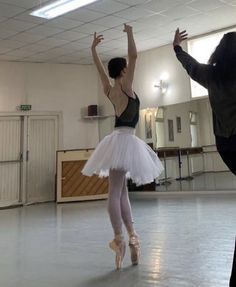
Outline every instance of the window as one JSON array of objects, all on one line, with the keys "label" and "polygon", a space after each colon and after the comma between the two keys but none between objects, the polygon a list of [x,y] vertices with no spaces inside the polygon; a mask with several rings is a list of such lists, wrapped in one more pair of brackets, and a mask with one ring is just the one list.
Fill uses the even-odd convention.
[{"label": "window", "polygon": [[190,124],[192,125],[196,125],[197,123],[197,113],[195,112],[191,112],[189,113],[190,117]]},{"label": "window", "polygon": [[197,123],[198,123],[197,118],[197,113],[195,112],[189,112],[190,120],[190,125],[191,141],[191,147],[197,147],[198,145],[198,140]]},{"label": "window", "polygon": [[155,121],[158,122],[164,122],[164,108],[160,108],[162,107],[158,108],[155,116]]},{"label": "window", "polygon": [[[189,54],[195,58],[195,59],[201,63],[207,63],[210,57],[210,56],[214,51],[216,47],[219,43],[224,34],[231,31],[235,31],[235,29],[229,29],[224,31],[223,31],[212,34],[198,38],[194,39],[188,41],[188,50]],[[197,98],[207,96],[208,94],[207,90],[203,87],[197,83],[195,81],[191,80],[191,90],[192,98]]]},{"label": "window", "polygon": [[156,111],[155,117],[156,135],[156,146],[157,148],[164,147],[165,145],[165,140],[164,123],[164,108],[160,107],[158,107]]}]

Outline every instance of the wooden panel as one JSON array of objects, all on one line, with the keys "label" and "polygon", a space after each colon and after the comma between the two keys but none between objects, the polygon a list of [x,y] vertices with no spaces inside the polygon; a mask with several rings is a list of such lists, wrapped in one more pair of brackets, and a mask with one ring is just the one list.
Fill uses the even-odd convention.
[{"label": "wooden panel", "polygon": [[68,161],[62,162],[62,174],[61,178],[62,184],[62,198],[69,197],[75,197],[94,196],[98,195],[107,194],[108,190],[108,182],[107,178],[100,178],[96,176],[89,177],[82,175],[81,171],[86,163],[86,160],[78,160],[74,161]]}]

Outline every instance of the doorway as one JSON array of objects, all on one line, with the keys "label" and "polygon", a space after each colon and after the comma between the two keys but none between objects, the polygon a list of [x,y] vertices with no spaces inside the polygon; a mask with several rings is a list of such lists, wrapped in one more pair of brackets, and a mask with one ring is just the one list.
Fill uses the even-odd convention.
[{"label": "doorway", "polygon": [[55,184],[56,162],[56,153],[59,143],[59,119],[58,115],[23,115],[21,116],[0,116],[0,201],[0,207],[19,204],[27,204],[40,202],[55,201]]}]

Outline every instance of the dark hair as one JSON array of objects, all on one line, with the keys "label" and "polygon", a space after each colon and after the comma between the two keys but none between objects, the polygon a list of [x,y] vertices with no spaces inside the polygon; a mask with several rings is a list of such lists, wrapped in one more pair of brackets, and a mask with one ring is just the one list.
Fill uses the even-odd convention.
[{"label": "dark hair", "polygon": [[108,66],[109,76],[114,79],[115,79],[121,76],[121,72],[125,67],[126,69],[127,64],[126,59],[121,57],[118,57],[111,59],[108,64]]},{"label": "dark hair", "polygon": [[215,66],[215,70],[220,79],[229,79],[233,77],[235,80],[236,64],[236,32],[230,32],[225,34],[224,35],[219,44],[216,48],[214,52],[212,54],[208,62],[210,65]]}]

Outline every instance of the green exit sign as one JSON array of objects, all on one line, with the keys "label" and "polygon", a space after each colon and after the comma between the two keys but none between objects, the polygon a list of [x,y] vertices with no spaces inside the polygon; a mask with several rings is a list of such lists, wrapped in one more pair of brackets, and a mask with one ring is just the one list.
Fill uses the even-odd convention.
[{"label": "green exit sign", "polygon": [[32,108],[32,106],[30,105],[20,105],[20,110],[23,111],[30,111]]}]

